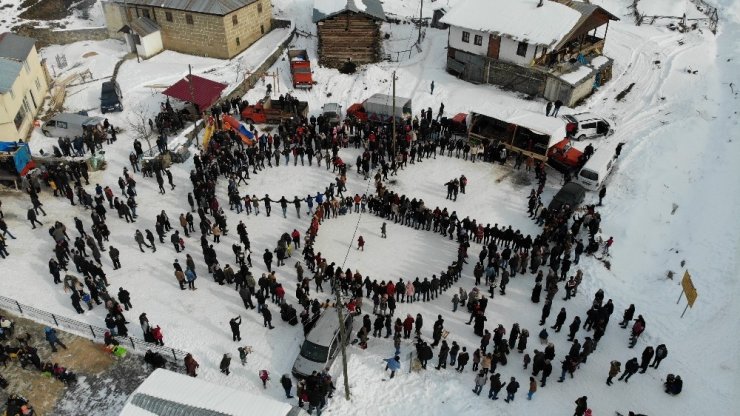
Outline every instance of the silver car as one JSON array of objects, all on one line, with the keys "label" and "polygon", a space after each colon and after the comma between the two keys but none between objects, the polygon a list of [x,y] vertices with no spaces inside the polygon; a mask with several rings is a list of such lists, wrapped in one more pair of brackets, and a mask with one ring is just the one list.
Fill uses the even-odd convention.
[{"label": "silver car", "polygon": [[[319,317],[314,326],[308,334],[301,347],[300,352],[295,361],[292,370],[293,375],[300,378],[310,376],[314,371],[320,372],[330,367],[338,354],[341,340],[339,324],[338,318],[336,312],[333,308],[329,308]],[[351,336],[353,321],[353,317],[348,313],[344,313],[345,337],[348,341]]]}]

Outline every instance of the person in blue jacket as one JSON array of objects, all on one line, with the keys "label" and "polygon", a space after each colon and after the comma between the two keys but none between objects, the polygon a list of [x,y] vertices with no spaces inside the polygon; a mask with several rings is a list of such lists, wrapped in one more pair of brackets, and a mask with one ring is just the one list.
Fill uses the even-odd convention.
[{"label": "person in blue jacket", "polygon": [[47,326],[44,330],[46,339],[49,343],[51,347],[53,352],[57,352],[56,345],[59,345],[66,350],[67,349],[66,345],[59,340],[56,331],[52,328]]},{"label": "person in blue jacket", "polygon": [[391,373],[390,378],[394,377],[396,371],[400,369],[400,360],[399,356],[395,356],[392,358],[388,358],[383,360],[387,363],[385,370],[391,370]]}]

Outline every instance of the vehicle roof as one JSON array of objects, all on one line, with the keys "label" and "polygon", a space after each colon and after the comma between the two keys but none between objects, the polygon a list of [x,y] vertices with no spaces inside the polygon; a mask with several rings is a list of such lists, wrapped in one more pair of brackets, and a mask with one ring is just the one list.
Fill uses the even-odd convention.
[{"label": "vehicle roof", "polygon": [[568,182],[558,191],[556,196],[559,195],[580,195],[585,197],[586,189],[578,183],[572,182]]},{"label": "vehicle roof", "polygon": [[72,113],[59,113],[49,119],[51,120],[60,121],[70,123],[81,124],[79,125],[96,124],[102,122],[104,118],[98,117],[94,117]]},{"label": "vehicle roof", "polygon": [[597,148],[587,162],[584,164],[583,168],[587,168],[594,171],[600,171],[604,169],[608,161],[614,157],[615,153],[616,143],[605,143]]},{"label": "vehicle roof", "polygon": [[[319,318],[309,333],[306,337],[306,340],[320,345],[328,344],[333,336],[339,329],[339,323],[335,308],[331,307],[326,309]],[[347,315],[345,315],[345,319],[347,319]]]},{"label": "vehicle roof", "polygon": [[591,113],[585,112],[581,113],[578,113],[565,115],[561,116],[565,119],[567,118],[565,117],[570,117],[574,119],[579,122],[589,121],[590,120],[599,120],[608,121],[604,118]]},{"label": "vehicle roof", "polygon": [[341,110],[341,105],[337,103],[326,103],[321,109],[325,112],[330,112],[328,111],[339,113]]},{"label": "vehicle roof", "polygon": [[[371,96],[365,100],[365,103],[371,103],[375,104],[391,106],[393,101],[393,96],[389,95],[377,93]],[[403,97],[396,96],[396,106],[398,107],[411,106],[411,99]]]}]

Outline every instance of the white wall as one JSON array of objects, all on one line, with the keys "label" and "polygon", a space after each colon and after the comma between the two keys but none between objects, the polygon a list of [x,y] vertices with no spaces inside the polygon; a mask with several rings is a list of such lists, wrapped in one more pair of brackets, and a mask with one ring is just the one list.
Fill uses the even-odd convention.
[{"label": "white wall", "polygon": [[[500,60],[511,62],[523,66],[529,66],[534,58],[534,54],[536,46],[531,44],[528,45],[527,51],[524,57],[517,55],[518,42],[506,37],[501,36],[501,39],[499,55]],[[537,48],[538,54],[542,54],[542,48]]]},{"label": "white wall", "polygon": [[137,49],[139,54],[142,58],[147,59],[157,54],[163,50],[163,45],[162,41],[161,32],[157,31],[146,36],[140,39],[142,45],[137,45]]},{"label": "white wall", "polygon": [[[477,55],[486,56],[488,51],[489,34],[453,26],[450,26],[449,33],[449,46],[455,49],[462,50]],[[470,33],[469,43],[462,42],[462,34],[464,30]],[[482,45],[474,45],[475,34],[476,35],[482,36]]]}]

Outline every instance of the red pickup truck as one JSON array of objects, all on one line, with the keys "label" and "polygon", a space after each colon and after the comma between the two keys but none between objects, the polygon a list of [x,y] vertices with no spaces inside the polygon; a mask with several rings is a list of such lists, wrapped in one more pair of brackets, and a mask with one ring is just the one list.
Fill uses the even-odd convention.
[{"label": "red pickup truck", "polygon": [[572,172],[580,168],[583,162],[583,152],[572,146],[571,139],[565,138],[548,149],[547,155],[548,157],[548,163],[557,170],[561,172]]},{"label": "red pickup truck", "polygon": [[308,111],[308,103],[304,101],[298,101],[294,103],[287,101],[273,100],[268,96],[254,104],[246,107],[241,111],[242,120],[249,124],[278,124],[283,120],[295,117],[307,117]]},{"label": "red pickup truck", "polygon": [[313,83],[310,61],[306,50],[288,50],[288,57],[290,61],[290,67],[294,88],[299,88],[312,89]]}]

